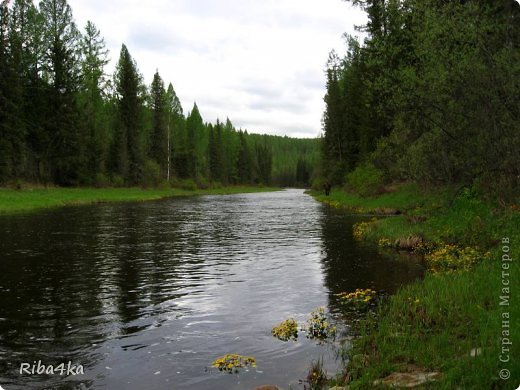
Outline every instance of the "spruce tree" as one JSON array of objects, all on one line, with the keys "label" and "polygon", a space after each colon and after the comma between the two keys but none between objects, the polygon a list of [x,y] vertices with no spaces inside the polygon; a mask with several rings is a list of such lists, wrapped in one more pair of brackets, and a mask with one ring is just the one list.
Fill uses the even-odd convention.
[{"label": "spruce tree", "polygon": [[166,179],[168,167],[169,146],[168,129],[167,95],[164,89],[164,83],[158,72],[155,72],[151,87],[151,103],[152,117],[151,146],[149,156],[159,165],[162,178]]},{"label": "spruce tree", "polygon": [[129,184],[134,185],[139,184],[142,178],[142,171],[144,164],[144,141],[142,131],[142,111],[143,107],[142,84],[142,78],[138,72],[137,67],[126,46],[123,44],[121,50],[114,77],[114,81],[116,93],[116,113],[114,135],[112,146],[112,164],[114,173]]},{"label": "spruce tree", "polygon": [[86,136],[86,174],[89,182],[102,181],[106,168],[109,138],[109,127],[104,98],[107,80],[104,68],[108,63],[108,51],[100,32],[92,22],[88,21],[80,41],[81,57],[81,91],[79,95],[79,101],[82,117],[82,123],[85,128]]},{"label": "spruce tree", "polygon": [[74,22],[71,9],[66,0],[43,0],[40,4],[40,9],[43,19],[44,27],[43,32],[46,44],[44,48],[43,65],[44,76],[48,79],[50,85],[45,124],[50,140],[47,151],[51,164],[51,173],[54,183],[64,185],[77,184],[80,178],[78,174],[83,164],[85,137],[79,130],[79,112],[77,107],[76,96],[79,86],[79,66],[78,45],[79,33]]}]

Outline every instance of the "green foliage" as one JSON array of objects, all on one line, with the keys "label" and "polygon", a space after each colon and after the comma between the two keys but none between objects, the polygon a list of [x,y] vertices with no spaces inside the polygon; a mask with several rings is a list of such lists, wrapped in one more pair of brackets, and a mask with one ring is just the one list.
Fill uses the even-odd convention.
[{"label": "green foliage", "polygon": [[327,181],[324,177],[320,176],[316,176],[312,181],[312,182],[311,186],[314,191],[323,191],[327,182]]},{"label": "green foliage", "polygon": [[196,182],[192,179],[183,179],[185,180],[180,180],[178,184],[175,185],[184,190],[188,190],[192,191],[197,189],[198,187]]},{"label": "green foliage", "polygon": [[369,160],[389,178],[411,180],[427,185],[458,183],[468,185],[479,184],[480,190],[489,196],[509,201],[518,199],[520,188],[520,139],[518,131],[519,106],[515,103],[520,93],[519,7],[511,1],[484,2],[472,1],[449,2],[408,0],[392,1],[352,0],[368,13],[367,36],[363,45],[348,37],[348,50],[343,59],[332,53],[327,68],[327,87],[322,154],[325,178],[337,185],[346,174]]},{"label": "green foliage", "polygon": [[123,187],[125,185],[125,181],[123,177],[119,175],[113,175],[111,178],[111,185],[117,188],[119,187]]},{"label": "green foliage", "polygon": [[363,196],[369,196],[377,194],[380,191],[383,184],[383,173],[371,164],[366,164],[357,167],[356,169],[348,174],[346,180],[348,188],[353,190]]},{"label": "green foliage", "polygon": [[143,168],[142,179],[142,184],[147,187],[157,187],[161,181],[161,168],[155,160],[147,159],[145,163]]},{"label": "green foliage", "polygon": [[125,181],[133,185],[138,184],[142,178],[142,169],[144,161],[144,141],[141,128],[143,115],[142,77],[138,72],[136,63],[132,58],[126,46],[122,45],[119,61],[116,66],[116,71],[114,77],[114,81],[117,94],[116,101],[116,110],[115,127],[112,151],[112,171],[125,178]]},{"label": "green foliage", "polygon": [[109,186],[110,184],[110,180],[108,176],[107,176],[103,173],[100,172],[96,174],[94,181],[94,186],[97,188],[104,188]]},{"label": "green foliage", "polygon": [[168,123],[167,96],[164,87],[164,83],[158,72],[155,72],[151,88],[151,95],[152,125],[149,155],[158,165],[159,169],[159,175],[165,179],[167,175],[169,150],[168,137]]}]

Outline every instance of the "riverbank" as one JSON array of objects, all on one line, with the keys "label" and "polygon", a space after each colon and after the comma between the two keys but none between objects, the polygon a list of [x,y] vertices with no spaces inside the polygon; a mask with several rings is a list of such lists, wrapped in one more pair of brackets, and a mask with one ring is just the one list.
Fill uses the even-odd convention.
[{"label": "riverbank", "polygon": [[520,331],[514,326],[520,316],[518,286],[520,243],[520,214],[518,205],[499,205],[481,200],[470,190],[460,191],[454,187],[425,191],[413,185],[402,185],[376,197],[366,198],[334,190],[329,197],[315,192],[311,193],[315,198],[332,206],[344,208],[351,212],[394,216],[374,219],[370,222],[356,225],[353,233],[356,238],[376,242],[382,250],[405,249],[425,257],[429,270],[424,280],[402,288],[379,308],[377,320],[365,322],[349,353],[351,363],[345,368],[344,379],[351,389],[382,388],[428,377],[436,380],[426,385],[437,388],[479,388],[516,389],[520,380]]},{"label": "riverbank", "polygon": [[271,187],[239,186],[231,186],[229,187],[190,190],[177,188],[159,189],[121,188],[63,188],[59,187],[41,188],[30,188],[19,190],[7,188],[0,188],[0,215],[13,213],[34,211],[42,209],[71,205],[77,205],[108,202],[145,201],[170,197],[212,195],[221,195],[258,192],[275,191],[279,189]]}]

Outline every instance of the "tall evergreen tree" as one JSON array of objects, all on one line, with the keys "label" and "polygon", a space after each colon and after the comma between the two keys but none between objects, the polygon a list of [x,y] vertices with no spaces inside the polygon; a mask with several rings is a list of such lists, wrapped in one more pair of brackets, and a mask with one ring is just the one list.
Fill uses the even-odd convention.
[{"label": "tall evergreen tree", "polygon": [[186,177],[185,167],[186,145],[185,122],[182,105],[171,83],[169,83],[166,94],[168,117],[168,128],[169,160],[169,164],[170,170],[175,170],[175,175],[182,177]]},{"label": "tall evergreen tree", "polygon": [[238,175],[238,179],[240,183],[252,183],[253,181],[254,163],[250,148],[247,139],[247,132],[239,131],[238,134],[239,134],[240,146],[238,156],[237,165]]},{"label": "tall evergreen tree", "polygon": [[261,184],[268,185],[271,183],[272,167],[272,151],[267,144],[262,145],[256,145],[256,155],[257,165],[256,163],[257,171],[257,176]]},{"label": "tall evergreen tree", "polygon": [[80,41],[81,57],[81,90],[79,96],[79,101],[82,117],[82,121],[86,134],[86,175],[91,183],[96,178],[96,174],[103,174],[106,170],[106,161],[108,157],[109,131],[109,123],[106,112],[104,96],[107,80],[104,68],[108,63],[108,51],[100,32],[92,22],[88,21]]},{"label": "tall evergreen tree", "polygon": [[345,171],[347,167],[347,143],[345,139],[345,133],[343,125],[344,114],[340,84],[341,67],[339,58],[333,50],[329,56],[327,68],[327,92],[324,99],[326,106],[323,121],[324,136],[322,145],[323,149],[323,157],[326,176],[328,180],[335,184],[341,183]]},{"label": "tall evergreen tree", "polygon": [[217,122],[215,126],[209,125],[209,140],[208,144],[209,164],[209,174],[210,180],[214,181],[223,182],[225,178],[224,177],[224,162],[222,138],[222,125],[217,118]]},{"label": "tall evergreen tree", "polygon": [[12,123],[12,100],[10,95],[12,75],[9,41],[9,9],[7,0],[3,0],[0,4],[0,183],[5,182],[11,178],[13,173],[12,164],[14,155],[13,146],[11,142]]},{"label": "tall evergreen tree", "polygon": [[195,102],[193,108],[186,120],[187,146],[187,155],[188,159],[187,164],[187,172],[189,177],[194,178],[202,174],[203,167],[202,166],[203,162],[202,157],[199,151],[203,136],[204,126],[203,121],[196,103]]},{"label": "tall evergreen tree", "polygon": [[164,83],[158,72],[155,72],[151,88],[151,106],[153,118],[152,123],[150,157],[159,165],[162,178],[166,179],[168,167],[169,149],[169,140],[167,96],[166,92],[164,88]]},{"label": "tall evergreen tree", "polygon": [[83,163],[83,148],[85,139],[79,131],[79,114],[76,99],[76,95],[79,85],[79,68],[78,43],[79,33],[74,22],[71,9],[66,0],[44,0],[39,4],[44,23],[44,34],[46,45],[44,49],[44,74],[51,86],[48,97],[48,108],[45,125],[46,129],[50,136],[50,143],[47,150],[51,163],[52,178],[55,183],[65,185],[76,184],[78,180],[78,173]]},{"label": "tall evergreen tree", "polygon": [[144,141],[142,131],[142,113],[143,107],[142,84],[142,78],[138,72],[137,67],[126,46],[123,44],[121,50],[114,77],[114,81],[116,93],[116,112],[114,137],[112,147],[112,152],[113,172],[122,178],[128,183],[134,185],[139,183],[142,178],[142,171],[144,164]]},{"label": "tall evergreen tree", "polygon": [[12,10],[13,16],[11,23],[11,41],[14,61],[13,68],[18,85],[17,89],[21,94],[23,101],[18,110],[21,128],[20,135],[25,134],[25,153],[21,152],[17,159],[23,166],[24,172],[23,177],[32,181],[48,180],[50,164],[48,153],[51,136],[46,130],[45,123],[48,102],[49,86],[42,76],[42,69],[45,62],[44,57],[46,45],[44,33],[44,21],[42,15],[31,0],[15,0]]}]

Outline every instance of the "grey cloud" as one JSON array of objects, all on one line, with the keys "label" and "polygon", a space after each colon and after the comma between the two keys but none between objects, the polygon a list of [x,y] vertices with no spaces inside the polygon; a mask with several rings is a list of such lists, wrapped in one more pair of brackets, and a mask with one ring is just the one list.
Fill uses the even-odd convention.
[{"label": "grey cloud", "polygon": [[306,106],[300,101],[290,101],[273,98],[269,99],[258,100],[248,104],[248,108],[255,110],[270,112],[271,111],[279,111],[288,112],[296,114],[300,114],[306,111]]},{"label": "grey cloud", "polygon": [[206,44],[192,40],[187,39],[174,32],[158,27],[157,27],[143,29],[142,31],[132,31],[128,38],[128,44],[132,47],[149,51],[155,51],[162,52],[166,51],[170,53],[177,53],[183,51],[188,51],[200,53],[204,53],[209,52],[209,48]]}]

